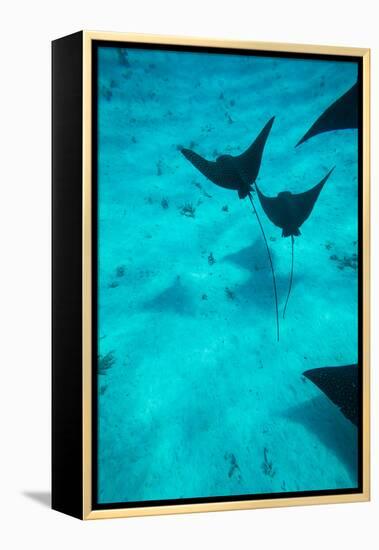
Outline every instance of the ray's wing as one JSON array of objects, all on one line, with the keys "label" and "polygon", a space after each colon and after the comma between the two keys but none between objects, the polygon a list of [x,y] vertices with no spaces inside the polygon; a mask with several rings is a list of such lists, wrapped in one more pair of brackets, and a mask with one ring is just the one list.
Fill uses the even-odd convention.
[{"label": "ray's wing", "polygon": [[293,211],[292,213],[298,227],[300,227],[308,218],[311,213],[321,191],[324,185],[330,176],[334,169],[334,166],[323,179],[319,183],[309,190],[305,192],[299,194],[295,194],[291,196],[291,201],[293,205]]},{"label": "ray's wing", "polygon": [[344,94],[335,101],[323,112],[297,144],[296,147],[316,135],[325,132],[342,129],[352,129],[358,127],[358,83],[356,83]]},{"label": "ray's wing", "polygon": [[273,116],[266,124],[255,140],[245,152],[240,155],[234,157],[238,171],[241,177],[246,184],[253,184],[257,178],[261,163],[264,148],[275,118]]},{"label": "ray's wing", "polygon": [[303,375],[314,383],[341,411],[353,424],[358,425],[359,415],[359,389],[358,374],[359,372],[357,364],[342,366],[315,368],[304,372]]},{"label": "ray's wing", "polygon": [[222,187],[230,189],[235,189],[235,175],[230,171],[223,169],[220,163],[206,160],[195,152],[189,149],[183,148],[181,151],[185,158],[207,178],[214,183]]}]

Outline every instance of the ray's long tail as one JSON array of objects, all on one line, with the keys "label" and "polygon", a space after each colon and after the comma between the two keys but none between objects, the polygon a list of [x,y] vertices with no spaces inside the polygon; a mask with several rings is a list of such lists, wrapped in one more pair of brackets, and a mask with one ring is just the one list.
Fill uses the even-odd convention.
[{"label": "ray's long tail", "polygon": [[291,272],[290,277],[289,287],[287,296],[283,312],[283,320],[285,317],[286,310],[290,295],[292,287],[293,276],[294,264],[294,237],[295,236],[291,235],[292,249]]},{"label": "ray's long tail", "polygon": [[248,195],[259,225],[261,230],[266,247],[269,260],[271,268],[275,301],[276,317],[277,337],[278,342],[279,340],[280,331],[279,328],[279,323],[278,304],[277,289],[275,273],[271,254],[263,227],[259,216],[254,203],[250,192]]}]

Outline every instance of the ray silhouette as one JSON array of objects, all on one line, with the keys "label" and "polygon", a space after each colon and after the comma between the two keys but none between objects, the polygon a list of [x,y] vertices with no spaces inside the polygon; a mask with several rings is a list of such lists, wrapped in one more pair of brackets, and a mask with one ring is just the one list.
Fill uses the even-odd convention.
[{"label": "ray silhouette", "polygon": [[309,129],[296,145],[296,147],[303,143],[312,137],[321,133],[337,130],[348,129],[353,129],[358,127],[358,83],[355,83],[350,89],[330,105],[320,116]]},{"label": "ray silhouette", "polygon": [[303,375],[314,383],[340,410],[344,416],[356,426],[358,426],[359,418],[359,391],[358,368],[357,364],[342,366],[317,368],[305,371]]},{"label": "ray silhouette", "polygon": [[294,237],[300,235],[300,228],[304,222],[308,219],[320,194],[323,187],[330,176],[334,169],[333,167],[324,178],[319,183],[309,190],[298,194],[294,194],[288,191],[281,192],[275,197],[266,197],[255,183],[257,192],[262,208],[272,223],[282,229],[282,237],[286,237],[291,236],[291,241],[292,255],[290,279],[288,292],[283,313],[284,319],[292,287],[294,264]]},{"label": "ray silhouette", "polygon": [[279,322],[278,305],[277,288],[274,268],[271,254],[263,227],[252,197],[252,187],[258,176],[265,145],[273,124],[275,117],[272,117],[266,124],[252,144],[241,154],[236,156],[230,155],[221,155],[214,161],[209,161],[190,149],[182,148],[181,151],[187,160],[208,179],[217,185],[223,188],[237,191],[240,199],[249,198],[251,204],[265,243],[271,270],[273,283],[276,317],[277,339],[279,342]]},{"label": "ray silhouette", "polygon": [[214,161],[209,161],[190,149],[182,148],[181,152],[204,176],[217,185],[223,188],[237,191],[240,198],[243,199],[247,197],[252,190],[252,186],[257,178],[259,171],[263,154],[264,147],[273,124],[275,117],[272,117],[267,123],[254,141],[247,150],[238,156],[226,155],[221,155]]}]

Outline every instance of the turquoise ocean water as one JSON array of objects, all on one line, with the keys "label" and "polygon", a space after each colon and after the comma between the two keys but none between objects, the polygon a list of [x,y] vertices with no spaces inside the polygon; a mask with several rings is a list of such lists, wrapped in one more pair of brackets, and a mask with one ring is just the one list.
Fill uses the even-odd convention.
[{"label": "turquoise ocean water", "polygon": [[[98,339],[99,350],[98,501],[104,503],[352,488],[357,486],[358,431],[302,373],[307,369],[358,362],[357,272],[356,261],[358,232],[357,219],[358,146],[356,129],[320,134],[299,147],[293,147],[323,110],[357,81],[356,63],[131,49],[120,52],[117,48],[99,47],[98,76]],[[181,147],[189,147],[212,161],[220,154],[238,154],[246,150],[270,117],[277,116],[265,147],[258,182],[261,190],[271,197],[284,190],[301,193],[318,183],[335,164],[335,169],[295,242],[295,263],[292,293],[277,343],[271,273],[260,230],[248,200],[239,200],[237,193],[213,185],[181,155]],[[291,265],[291,243],[266,217],[256,199],[273,258],[277,278],[280,314],[284,306]]]}]

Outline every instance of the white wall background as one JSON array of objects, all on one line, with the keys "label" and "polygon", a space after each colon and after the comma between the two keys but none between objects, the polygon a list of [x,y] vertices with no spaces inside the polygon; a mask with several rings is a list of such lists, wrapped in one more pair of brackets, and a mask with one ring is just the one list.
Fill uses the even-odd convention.
[{"label": "white wall background", "polygon": [[[1,8],[0,165],[0,220],[1,258],[0,311],[1,315],[0,430],[0,542],[3,548],[64,549],[85,546],[96,548],[251,548],[303,550],[377,548],[379,512],[378,495],[378,383],[377,366],[378,294],[376,282],[378,275],[378,158],[378,58],[379,36],[375,0],[325,0],[217,0],[121,0],[63,0],[14,0],[3,4]],[[80,29],[108,30],[273,41],[372,47],[372,131],[373,280],[373,342],[372,367],[373,451],[372,456],[373,500],[366,504],[310,507],[89,522],[83,523],[53,512],[45,505],[50,479],[50,119],[50,40]]]}]

